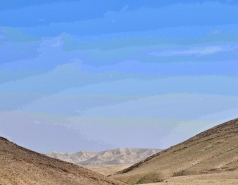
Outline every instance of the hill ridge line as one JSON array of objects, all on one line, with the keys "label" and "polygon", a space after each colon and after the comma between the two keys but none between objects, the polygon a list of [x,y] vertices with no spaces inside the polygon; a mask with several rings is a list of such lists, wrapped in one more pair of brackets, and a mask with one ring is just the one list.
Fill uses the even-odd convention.
[{"label": "hill ridge line", "polygon": [[[133,170],[144,165],[154,158],[159,156],[162,155],[168,151],[173,149],[183,144],[187,145],[188,144],[192,141],[193,141],[202,137],[208,136],[209,134],[209,132],[214,131],[218,129],[220,129],[229,125],[233,124],[233,122],[238,122],[238,118],[237,118],[230,120],[218,125],[214,126],[207,130],[201,132],[186,140],[170,147],[149,157],[127,168],[117,172],[115,174],[109,175],[107,176],[110,176],[124,174]],[[188,147],[184,147],[174,151],[175,152],[182,150]],[[235,130],[234,132],[236,133]],[[214,139],[213,137],[212,139]],[[219,130],[218,131],[219,133]]]}]

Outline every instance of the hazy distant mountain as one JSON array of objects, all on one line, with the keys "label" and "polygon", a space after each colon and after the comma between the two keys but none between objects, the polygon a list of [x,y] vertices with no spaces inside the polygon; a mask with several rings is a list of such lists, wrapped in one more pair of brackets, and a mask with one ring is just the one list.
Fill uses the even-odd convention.
[{"label": "hazy distant mountain", "polygon": [[48,154],[47,155],[47,156],[51,157],[65,161],[73,163],[79,163],[87,160],[97,155],[99,153],[97,152],[91,152],[82,150],[82,151],[75,153],[68,153],[56,152],[52,152]]},{"label": "hazy distant mountain", "polygon": [[95,152],[81,151],[76,153],[72,153],[52,152],[46,155],[48,155],[48,156],[66,161],[74,163],[79,165],[98,166],[119,165],[124,165],[133,164],[146,158],[158,152],[163,151],[159,149],[150,149],[130,148],[118,148],[116,149],[108,150],[100,152]]}]

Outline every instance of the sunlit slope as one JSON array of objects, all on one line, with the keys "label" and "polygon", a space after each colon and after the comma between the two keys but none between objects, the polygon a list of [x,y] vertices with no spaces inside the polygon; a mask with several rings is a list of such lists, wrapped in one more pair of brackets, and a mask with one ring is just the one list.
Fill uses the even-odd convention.
[{"label": "sunlit slope", "polygon": [[81,167],[74,164],[51,158],[45,155],[34,152],[19,146],[11,142],[4,138],[0,137],[0,184],[29,185],[34,184],[43,185],[63,185],[67,184],[74,185],[118,185],[123,184],[107,177],[87,169]]},{"label": "sunlit slope", "polygon": [[238,118],[219,125],[201,133],[177,145],[173,146],[146,159],[124,170],[111,177],[130,183],[130,184],[137,183],[153,182],[160,181],[171,176],[190,175],[198,174],[217,173],[227,171],[232,171],[237,170],[238,166]]}]

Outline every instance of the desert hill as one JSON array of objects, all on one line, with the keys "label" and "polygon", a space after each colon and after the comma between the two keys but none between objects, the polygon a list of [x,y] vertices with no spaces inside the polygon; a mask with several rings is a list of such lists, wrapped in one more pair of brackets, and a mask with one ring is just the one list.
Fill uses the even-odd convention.
[{"label": "desert hill", "polygon": [[[204,174],[212,174],[228,172],[232,171],[235,172],[238,168],[238,119],[234,119],[214,127],[195,136],[181,143],[171,147],[156,154],[123,170],[112,176],[113,178],[126,182],[130,184],[143,183],[156,182],[161,181],[166,178],[174,176],[180,176]],[[237,178],[238,176],[238,170],[237,172]]]},{"label": "desert hill", "polygon": [[123,165],[131,165],[144,159],[162,150],[158,149],[150,149],[130,148],[118,148],[116,149],[108,150],[100,152],[94,152],[82,151],[75,153],[70,153],[52,152],[46,155],[52,157],[80,165],[95,166],[102,166]]},{"label": "desert hill", "polygon": [[43,185],[63,185],[67,184],[74,185],[83,185],[87,184],[94,185],[119,185],[123,183],[117,181],[106,177],[102,175],[97,173],[74,164],[55,159],[42,154],[37,153],[33,151],[26,149],[15,144],[0,136],[0,184],[28,185],[34,184]]}]

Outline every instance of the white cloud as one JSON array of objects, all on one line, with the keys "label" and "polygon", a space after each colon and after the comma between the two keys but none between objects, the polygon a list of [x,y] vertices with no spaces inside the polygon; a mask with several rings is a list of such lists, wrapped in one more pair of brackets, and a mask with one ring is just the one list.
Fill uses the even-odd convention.
[{"label": "white cloud", "polygon": [[222,49],[221,47],[213,46],[209,46],[211,47],[206,47],[197,49],[193,49],[181,51],[171,52],[173,54],[183,54],[187,55],[198,54],[204,55],[207,54],[211,54],[221,51]]},{"label": "white cloud", "polygon": [[[198,47],[199,46],[195,46],[195,45],[188,48],[189,47],[176,47],[172,49],[160,48],[157,51],[148,53],[148,55],[159,57],[174,56],[179,56],[198,55],[204,55],[213,54],[221,52],[228,52],[233,51],[238,48],[238,46],[235,44],[223,45],[225,44],[219,43],[221,44],[217,44],[217,46],[211,46],[206,45]],[[222,32],[218,30],[214,30],[216,31],[211,32],[211,34],[216,34],[220,32]]]}]

